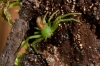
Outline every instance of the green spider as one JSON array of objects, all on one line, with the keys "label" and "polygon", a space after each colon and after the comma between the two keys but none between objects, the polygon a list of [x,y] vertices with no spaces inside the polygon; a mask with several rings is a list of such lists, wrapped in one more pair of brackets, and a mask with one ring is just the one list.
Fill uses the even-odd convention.
[{"label": "green spider", "polygon": [[[34,41],[33,42],[31,45],[36,52],[39,53],[41,53],[36,49],[35,44],[37,44],[39,42],[41,42],[43,40],[47,40],[47,38],[51,38],[49,37],[53,36],[54,31],[56,30],[60,22],[61,23],[62,22],[75,21],[80,23],[80,21],[73,18],[67,18],[67,16],[73,15],[77,15],[82,13],[70,13],[59,16],[52,22],[52,23],[51,25],[51,20],[53,17],[58,11],[58,10],[52,14],[48,20],[48,22],[46,22],[46,19],[47,13],[45,14],[43,19],[40,18],[42,17],[37,17],[37,21],[36,19],[37,25],[39,27],[35,28],[39,31],[38,32],[34,32],[34,35],[27,38],[22,46],[23,47],[26,43],[27,45],[27,42],[31,39],[37,39]],[[66,17],[66,18],[65,19],[65,17]],[[64,19],[63,20],[63,18],[64,18]]]}]

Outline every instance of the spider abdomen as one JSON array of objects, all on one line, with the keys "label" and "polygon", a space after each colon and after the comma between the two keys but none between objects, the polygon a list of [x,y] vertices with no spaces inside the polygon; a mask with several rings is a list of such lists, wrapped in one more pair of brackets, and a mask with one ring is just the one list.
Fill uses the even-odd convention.
[{"label": "spider abdomen", "polygon": [[42,36],[46,39],[51,37],[52,33],[52,32],[51,28],[47,25],[45,25],[45,26],[41,31]]}]

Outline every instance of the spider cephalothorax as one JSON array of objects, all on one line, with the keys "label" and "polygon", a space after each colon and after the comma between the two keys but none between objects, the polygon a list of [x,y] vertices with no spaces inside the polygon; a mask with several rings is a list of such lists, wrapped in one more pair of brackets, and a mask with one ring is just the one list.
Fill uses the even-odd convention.
[{"label": "spider cephalothorax", "polygon": [[[36,21],[39,28],[37,28],[41,30],[40,31],[41,36],[45,37],[45,41],[48,37],[49,39],[52,35],[53,34],[51,28],[49,24],[46,24],[45,20],[41,20],[43,19],[41,17],[37,17],[37,20]],[[43,21],[44,21],[44,22],[43,23]],[[37,31],[37,33],[38,33],[38,32]]]},{"label": "spider cephalothorax", "polygon": [[35,32],[34,31],[34,35],[27,38],[22,46],[23,46],[28,43],[29,39],[37,39],[34,41],[33,42],[31,45],[37,53],[38,51],[34,45],[34,44],[38,44],[37,43],[42,41],[43,40],[47,40],[47,38],[51,38],[49,37],[53,36],[54,31],[56,30],[59,24],[59,23],[64,22],[72,21],[77,22],[81,23],[80,22],[80,21],[73,18],[69,18],[66,16],[81,14],[79,13],[70,13],[59,16],[52,22],[51,21],[51,20],[53,17],[58,11],[57,9],[57,11],[53,13],[47,21],[46,20],[47,13],[44,15],[43,20],[41,17],[37,17],[37,21],[36,19],[37,25],[38,27],[35,28],[39,31]]}]

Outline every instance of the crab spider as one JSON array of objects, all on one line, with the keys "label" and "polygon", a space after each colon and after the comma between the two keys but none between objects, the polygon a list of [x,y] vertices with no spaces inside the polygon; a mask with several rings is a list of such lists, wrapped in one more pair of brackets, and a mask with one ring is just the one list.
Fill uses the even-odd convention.
[{"label": "crab spider", "polygon": [[25,40],[25,42],[22,46],[22,47],[26,44],[28,44],[26,43],[30,40],[28,39],[37,39],[34,41],[33,42],[31,45],[37,53],[40,52],[36,49],[35,44],[37,44],[39,42],[43,41],[41,40],[46,40],[46,39],[51,37],[51,35],[52,37],[55,30],[56,30],[59,24],[59,23],[64,22],[73,21],[81,23],[80,22],[80,21],[73,18],[67,18],[67,16],[73,15],[77,15],[82,13],[70,13],[59,16],[52,22],[52,23],[51,25],[51,20],[53,17],[58,11],[57,9],[57,11],[53,13],[50,17],[46,23],[47,12],[44,16],[42,20],[41,17],[37,17],[37,21],[36,19],[37,25],[38,27],[35,28],[39,31],[38,32],[34,32],[34,35],[29,37]]}]

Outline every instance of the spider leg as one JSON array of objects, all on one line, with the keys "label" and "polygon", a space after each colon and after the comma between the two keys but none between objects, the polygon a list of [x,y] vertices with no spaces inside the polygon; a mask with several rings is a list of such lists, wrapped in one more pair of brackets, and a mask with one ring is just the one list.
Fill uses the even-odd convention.
[{"label": "spider leg", "polygon": [[34,35],[29,37],[25,40],[25,41],[23,45],[27,43],[29,40],[30,39],[36,38],[40,38],[42,36],[40,35]]},{"label": "spider leg", "polygon": [[65,19],[62,19],[58,21],[58,25],[61,21],[62,22],[74,21],[80,23],[81,23],[80,20],[77,20],[73,18],[69,18]]},{"label": "spider leg", "polygon": [[53,17],[59,10],[58,10],[52,14],[48,20],[48,24],[51,28],[51,20]]},{"label": "spider leg", "polygon": [[46,19],[47,13],[46,13],[43,18],[43,24],[46,24]]},{"label": "spider leg", "polygon": [[25,46],[26,47],[30,46],[28,44],[29,39],[38,38],[42,37],[40,36],[42,35],[34,35],[29,37],[23,42],[22,43],[22,44],[18,49],[16,52],[19,52],[21,48]]},{"label": "spider leg", "polygon": [[82,13],[67,13],[69,14],[62,15],[57,17],[53,23],[53,26],[51,27],[54,27],[54,32],[56,29],[55,27],[58,27],[58,25],[56,26],[57,22],[59,25],[60,22],[69,21],[74,20],[72,21],[80,22],[80,21],[73,18],[61,19],[71,15],[77,15]]},{"label": "spider leg", "polygon": [[65,19],[57,20],[54,24],[53,22],[52,31],[54,32],[57,28],[60,22],[66,22],[71,21],[75,21],[79,23],[82,23],[80,21],[73,18],[69,18]]},{"label": "spider leg", "polygon": [[82,13],[69,13],[67,14],[66,14],[59,16],[55,19],[55,21],[68,16],[73,15],[78,15],[79,14],[80,15]]},{"label": "spider leg", "polygon": [[34,35],[36,35],[40,33],[41,32],[34,32]]},{"label": "spider leg", "polygon": [[39,30],[41,30],[37,27],[34,27],[34,29]]},{"label": "spider leg", "polygon": [[36,53],[38,53],[43,54],[37,50],[35,46],[36,43],[40,42],[45,38],[39,38],[35,40],[32,44],[32,46]]}]

